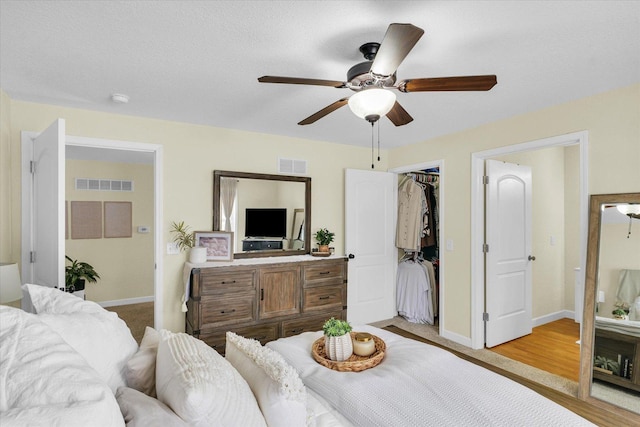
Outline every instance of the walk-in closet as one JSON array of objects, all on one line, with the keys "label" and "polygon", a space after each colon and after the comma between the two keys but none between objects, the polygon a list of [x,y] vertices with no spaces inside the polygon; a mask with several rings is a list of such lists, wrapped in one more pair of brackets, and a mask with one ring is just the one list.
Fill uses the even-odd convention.
[{"label": "walk-in closet", "polygon": [[396,299],[398,314],[410,322],[434,325],[438,325],[438,298],[439,292],[438,273],[440,252],[439,219],[439,167],[398,174],[398,215],[396,235],[396,246],[399,250],[399,259],[397,277]]}]

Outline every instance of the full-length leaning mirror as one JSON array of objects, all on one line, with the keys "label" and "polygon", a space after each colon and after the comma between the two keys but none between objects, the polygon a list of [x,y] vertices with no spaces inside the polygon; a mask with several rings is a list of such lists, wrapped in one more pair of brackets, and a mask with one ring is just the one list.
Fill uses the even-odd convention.
[{"label": "full-length leaning mirror", "polygon": [[592,195],[590,201],[589,225],[585,285],[585,298],[581,344],[581,364],[579,397],[595,405],[617,411],[626,410],[631,424],[640,425],[640,193],[623,193],[625,194]]},{"label": "full-length leaning mirror", "polygon": [[234,258],[268,257],[309,254],[311,247],[310,235],[311,225],[311,178],[295,176],[261,174],[231,171],[214,171],[213,190],[213,230],[232,231],[234,234]]}]

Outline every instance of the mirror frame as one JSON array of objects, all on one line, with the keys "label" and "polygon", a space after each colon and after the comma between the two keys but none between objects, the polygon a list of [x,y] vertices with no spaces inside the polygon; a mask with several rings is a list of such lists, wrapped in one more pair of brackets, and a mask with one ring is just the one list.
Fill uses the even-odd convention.
[{"label": "mirror frame", "polygon": [[605,194],[591,195],[590,200],[587,252],[585,274],[584,305],[581,341],[581,358],[578,397],[583,400],[595,406],[622,414],[630,420],[640,424],[640,414],[633,412],[591,396],[591,386],[593,379],[593,355],[595,339],[595,303],[596,299],[601,225],[601,205],[612,203],[640,203],[640,193],[621,193],[619,194]]},{"label": "mirror frame", "polygon": [[252,173],[244,172],[215,170],[213,174],[213,230],[219,230],[220,222],[220,180],[222,177],[227,178],[238,178],[279,181],[296,182],[304,183],[305,187],[305,214],[304,218],[305,224],[305,245],[303,250],[291,250],[287,249],[280,251],[266,251],[240,252],[234,253],[234,259],[284,256],[307,255],[311,253],[311,178],[309,177]]}]

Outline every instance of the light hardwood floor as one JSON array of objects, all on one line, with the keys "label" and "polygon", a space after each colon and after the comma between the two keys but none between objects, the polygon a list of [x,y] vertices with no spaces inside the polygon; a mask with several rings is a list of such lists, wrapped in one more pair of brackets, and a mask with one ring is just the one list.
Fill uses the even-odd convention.
[{"label": "light hardwood floor", "polygon": [[526,336],[489,349],[494,352],[515,360],[576,382],[578,382],[579,378],[580,347],[577,342],[580,336],[580,325],[572,319],[565,318],[533,328],[532,334]]}]

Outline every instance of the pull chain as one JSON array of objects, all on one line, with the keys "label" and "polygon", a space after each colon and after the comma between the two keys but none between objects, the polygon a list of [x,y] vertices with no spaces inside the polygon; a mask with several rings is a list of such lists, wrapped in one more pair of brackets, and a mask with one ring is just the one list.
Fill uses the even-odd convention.
[{"label": "pull chain", "polygon": [[374,169],[374,127],[374,123],[375,122],[371,121],[372,130],[371,137],[371,162],[372,160],[371,168]]},{"label": "pull chain", "polygon": [[377,159],[379,163],[380,160],[380,121],[378,121],[378,155]]},{"label": "pull chain", "polygon": [[627,239],[629,239],[631,234],[632,221],[632,217],[631,215],[627,215],[629,216],[629,223]]}]

